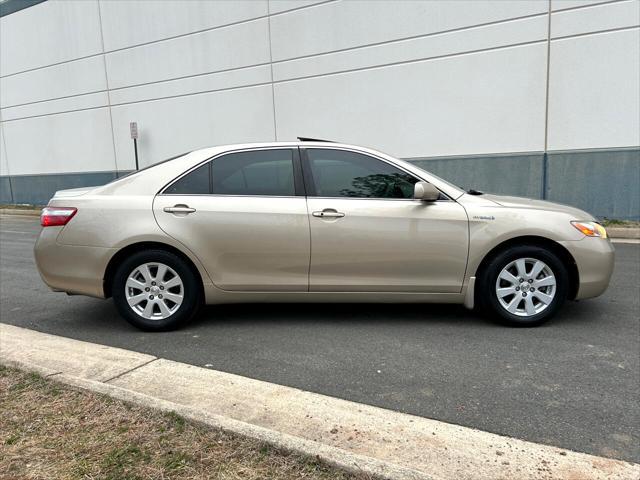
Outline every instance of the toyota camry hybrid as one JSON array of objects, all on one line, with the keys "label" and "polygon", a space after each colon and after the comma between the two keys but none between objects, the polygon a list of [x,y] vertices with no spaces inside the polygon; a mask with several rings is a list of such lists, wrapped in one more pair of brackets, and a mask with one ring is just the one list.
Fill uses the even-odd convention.
[{"label": "toyota camry hybrid", "polygon": [[613,269],[614,249],[604,228],[588,212],[545,201],[467,192],[409,163],[370,149],[337,143],[300,139],[302,141],[221,146],[194,151],[135,172],[103,186],[58,191],[41,214],[42,229],[35,247],[35,257],[42,279],[55,291],[113,299],[118,311],[128,322],[144,330],[165,330],[178,327],[193,317],[201,304],[253,302],[335,302],[456,303],[488,313],[491,317],[514,326],[536,326],[554,315],[567,299],[576,300],[598,296],[607,288]]}]

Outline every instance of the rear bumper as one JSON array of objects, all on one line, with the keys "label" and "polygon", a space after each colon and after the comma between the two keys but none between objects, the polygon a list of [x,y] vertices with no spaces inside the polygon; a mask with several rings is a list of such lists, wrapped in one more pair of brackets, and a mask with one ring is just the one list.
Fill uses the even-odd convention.
[{"label": "rear bumper", "polygon": [[578,241],[572,241],[560,242],[571,254],[576,262],[579,278],[579,285],[576,300],[595,297],[600,295],[607,289],[613,272],[614,266],[615,250],[612,243],[608,240],[592,237],[587,237]]},{"label": "rear bumper", "polygon": [[104,298],[103,276],[109,261],[114,253],[115,249],[99,247],[75,246],[58,244],[56,240],[63,227],[47,227],[42,229],[34,248],[34,252],[37,268],[43,280],[52,290]]}]

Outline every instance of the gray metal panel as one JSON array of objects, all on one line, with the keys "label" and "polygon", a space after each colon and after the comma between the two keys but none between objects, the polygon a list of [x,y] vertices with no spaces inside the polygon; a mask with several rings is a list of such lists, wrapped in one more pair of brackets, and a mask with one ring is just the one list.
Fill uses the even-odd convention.
[{"label": "gray metal panel", "polygon": [[116,172],[92,172],[88,173],[80,173],[37,175],[11,176],[11,180],[13,189],[13,203],[25,203],[39,205],[45,205],[57,190],[89,186],[95,186],[102,185],[116,178]]},{"label": "gray metal panel", "polygon": [[549,200],[578,207],[600,218],[610,218],[632,220],[640,220],[640,149],[600,150],[549,153],[548,192]]},{"label": "gray metal panel", "polygon": [[542,179],[543,157],[542,153],[526,154],[437,158],[417,159],[408,159],[414,164],[447,180],[466,189],[472,188],[486,192],[513,195],[534,198],[541,198],[542,190]]},{"label": "gray metal panel", "polygon": [[11,191],[10,178],[7,176],[0,176],[0,204],[8,204],[13,203],[13,200]]}]

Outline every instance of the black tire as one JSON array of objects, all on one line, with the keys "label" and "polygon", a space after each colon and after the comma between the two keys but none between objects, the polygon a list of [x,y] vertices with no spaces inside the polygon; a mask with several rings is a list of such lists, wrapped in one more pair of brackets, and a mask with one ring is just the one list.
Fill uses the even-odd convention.
[{"label": "black tire", "polygon": [[[509,326],[524,327],[532,327],[537,326],[545,322],[555,315],[567,298],[569,283],[569,275],[565,266],[555,253],[542,247],[527,245],[510,247],[494,256],[479,275],[476,293],[476,301],[481,310],[489,317]],[[542,261],[549,267],[556,281],[555,292],[553,299],[545,309],[536,314],[527,317],[519,316],[509,312],[500,303],[496,289],[496,283],[502,270],[513,261],[524,258],[529,258]],[[521,294],[520,290],[517,295]]]},{"label": "black tire", "polygon": [[[163,250],[149,250],[135,253],[125,259],[118,267],[113,277],[112,294],[115,305],[120,315],[132,325],[142,330],[149,331],[166,331],[175,329],[183,326],[190,321],[197,312],[202,302],[201,285],[197,272],[181,258],[173,253]],[[182,281],[182,287],[181,292],[183,296],[182,302],[168,317],[160,319],[148,319],[137,313],[129,305],[126,295],[126,283],[129,277],[135,269],[145,264],[155,262],[162,263],[175,271]]]}]

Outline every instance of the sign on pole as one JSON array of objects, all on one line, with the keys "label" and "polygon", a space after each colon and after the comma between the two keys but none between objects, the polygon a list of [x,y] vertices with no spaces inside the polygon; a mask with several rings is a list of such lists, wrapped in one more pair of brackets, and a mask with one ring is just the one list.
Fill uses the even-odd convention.
[{"label": "sign on pole", "polygon": [[130,122],[130,135],[133,140],[138,139],[138,129],[137,122]]}]

